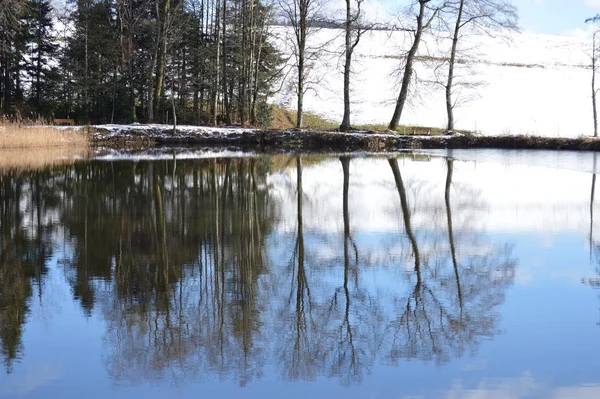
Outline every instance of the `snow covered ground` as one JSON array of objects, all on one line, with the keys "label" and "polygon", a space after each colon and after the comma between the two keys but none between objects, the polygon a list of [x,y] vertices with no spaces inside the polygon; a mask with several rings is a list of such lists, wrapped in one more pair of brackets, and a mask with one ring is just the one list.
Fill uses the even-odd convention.
[{"label": "snow covered ground", "polygon": [[[494,38],[486,36],[466,37],[462,48],[476,47],[474,59],[466,64],[458,64],[458,82],[482,82],[476,89],[463,89],[458,100],[465,102],[455,110],[456,128],[479,131],[483,134],[531,134],[555,137],[573,137],[592,134],[591,81],[590,57],[587,51],[591,46],[588,35],[583,31],[567,36],[547,35],[527,32],[510,34],[508,38]],[[397,70],[401,63],[400,56],[407,47],[405,34],[400,32],[374,31],[365,35],[355,51],[352,93],[352,122],[356,124],[387,124],[392,115],[399,84]],[[343,31],[323,28],[312,36],[312,50],[326,44],[318,51],[309,71],[310,90],[305,94],[304,109],[332,120],[341,121],[343,106],[342,60],[339,54],[343,43]],[[401,124],[444,127],[446,123],[445,99],[442,86],[435,83],[435,63],[420,61],[416,66],[416,74],[424,83],[419,85],[401,119]],[[274,102],[290,109],[295,109],[294,72],[288,74]],[[429,38],[421,45],[419,56],[441,58],[447,57],[448,42],[436,42]],[[288,39],[290,32],[287,27],[273,27],[276,45],[291,55]]]}]

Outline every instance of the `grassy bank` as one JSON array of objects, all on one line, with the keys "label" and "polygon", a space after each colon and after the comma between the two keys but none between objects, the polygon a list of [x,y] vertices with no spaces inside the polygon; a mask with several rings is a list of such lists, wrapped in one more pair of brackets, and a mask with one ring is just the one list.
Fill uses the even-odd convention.
[{"label": "grassy bank", "polygon": [[[406,135],[438,135],[446,131],[442,128],[422,126],[402,125],[393,131],[389,130],[387,125],[379,124],[359,124],[353,126],[353,130],[377,133],[382,133]],[[295,111],[273,106],[272,111],[272,122],[269,128],[273,130],[286,130],[295,128],[297,116]],[[333,131],[338,129],[340,122],[331,121],[316,114],[305,112],[303,116],[303,128],[309,130]],[[459,133],[470,134],[470,131],[456,131]]]},{"label": "grassy bank", "polygon": [[88,134],[82,129],[60,129],[50,126],[39,126],[41,125],[28,126],[24,124],[5,121],[0,121],[0,149],[27,148],[43,148],[58,147],[81,148],[87,148],[89,144]]}]

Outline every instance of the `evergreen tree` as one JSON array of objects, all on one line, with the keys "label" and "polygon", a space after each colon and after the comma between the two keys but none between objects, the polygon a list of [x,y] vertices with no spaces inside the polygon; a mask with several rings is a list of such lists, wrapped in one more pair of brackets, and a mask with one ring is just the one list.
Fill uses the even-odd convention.
[{"label": "evergreen tree", "polygon": [[28,4],[26,18],[27,50],[27,65],[25,69],[26,75],[30,85],[29,101],[31,108],[34,112],[44,116],[51,115],[52,107],[50,100],[52,94],[49,89],[52,84],[51,80],[57,78],[56,70],[52,68],[51,63],[55,58],[58,47],[52,34],[53,22],[53,9],[49,0],[30,0]]}]

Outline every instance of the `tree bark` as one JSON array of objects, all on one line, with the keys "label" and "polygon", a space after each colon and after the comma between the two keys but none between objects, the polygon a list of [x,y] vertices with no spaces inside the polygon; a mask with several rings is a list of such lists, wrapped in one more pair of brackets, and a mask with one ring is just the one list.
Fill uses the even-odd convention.
[{"label": "tree bark", "polygon": [[591,84],[592,92],[593,117],[594,129],[594,137],[598,137],[598,125],[597,102],[597,93],[595,80],[596,80],[597,55],[597,48],[596,50],[597,42],[597,36],[598,32],[594,32],[593,40],[592,59],[592,80]]},{"label": "tree bark", "polygon": [[128,84],[129,94],[129,98],[130,114],[133,122],[137,122],[136,106],[134,86],[133,56],[133,50],[134,46],[133,41],[133,33],[131,25],[128,30],[127,37],[127,48],[126,52],[127,56],[127,66],[129,85]]},{"label": "tree bark", "polygon": [[351,1],[353,0],[346,0],[346,11],[345,34],[345,52],[344,75],[344,85],[343,89],[344,103],[344,109],[342,122],[339,128],[340,132],[347,132],[350,128],[350,83],[351,61],[353,49],[351,44],[352,28]]},{"label": "tree bark", "polygon": [[254,127],[257,122],[257,113],[256,106],[258,98],[258,84],[259,78],[260,62],[262,53],[263,43],[266,27],[266,16],[262,17],[260,32],[258,39],[257,50],[257,54],[255,58],[254,64],[253,77],[253,84],[251,110],[251,123]]},{"label": "tree bark", "polygon": [[401,85],[401,89],[397,101],[393,116],[388,126],[389,130],[395,130],[398,126],[408,94],[409,86],[412,79],[414,59],[418,50],[424,29],[424,25],[423,21],[425,16],[426,4],[429,0],[419,0],[419,13],[417,19],[417,27],[412,45],[407,55],[403,78]]},{"label": "tree bark", "polygon": [[10,68],[10,64],[9,55],[5,53],[4,62],[3,87],[3,112],[6,116],[10,114],[11,106],[11,89]]},{"label": "tree bark", "polygon": [[216,5],[216,13],[214,26],[218,27],[217,28],[215,63],[214,65],[216,74],[215,81],[212,94],[212,124],[217,127],[218,123],[218,96],[220,72],[220,58],[221,48],[220,43],[222,39],[220,25],[220,0],[217,0]]},{"label": "tree bark", "polygon": [[173,122],[172,135],[175,136],[177,132],[176,130],[177,128],[177,118],[175,102],[174,95],[174,85],[172,80],[171,85],[171,102],[173,117]]},{"label": "tree bark", "polygon": [[227,42],[226,29],[227,25],[226,20],[226,10],[227,0],[223,0],[223,5],[221,18],[223,23],[222,24],[222,77],[223,97],[223,101],[225,109],[225,123],[230,126],[232,122],[231,117],[231,98],[228,92],[228,78],[226,61],[227,53]]},{"label": "tree bark", "polygon": [[163,85],[166,59],[168,28],[170,16],[170,6],[171,0],[163,0],[162,6],[159,10],[159,36],[157,42],[158,50],[156,64],[156,76],[153,97],[153,105],[155,114],[158,114]]},{"label": "tree bark", "polygon": [[297,97],[297,115],[296,128],[301,128],[303,124],[303,100],[305,89],[305,57],[308,22],[308,13],[310,4],[310,0],[298,0],[299,16],[299,22],[298,20],[296,30],[298,49],[298,74]]},{"label": "tree bark", "polygon": [[447,129],[449,131],[454,131],[454,119],[453,110],[454,106],[452,102],[452,89],[457,48],[458,41],[458,37],[462,22],[462,18],[465,0],[460,0],[459,8],[456,21],[453,35],[451,52],[450,57],[447,83],[445,89],[447,114],[448,118]]}]

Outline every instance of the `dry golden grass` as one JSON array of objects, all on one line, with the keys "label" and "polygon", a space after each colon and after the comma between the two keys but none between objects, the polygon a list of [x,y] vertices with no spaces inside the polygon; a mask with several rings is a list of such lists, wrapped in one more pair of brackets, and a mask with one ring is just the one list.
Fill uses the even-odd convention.
[{"label": "dry golden grass", "polygon": [[87,132],[83,130],[69,129],[60,129],[50,126],[30,126],[4,121],[0,121],[0,149],[15,148],[47,148],[52,147],[87,148],[89,145],[89,138]]},{"label": "dry golden grass", "polygon": [[[295,111],[291,111],[275,106],[273,109],[273,117],[271,125],[269,128],[279,130],[287,130],[295,127],[297,116]],[[303,128],[311,130],[331,130],[339,127],[339,123],[327,120],[315,114],[304,112],[303,117]]]},{"label": "dry golden grass", "polygon": [[[446,129],[426,126],[418,126],[400,125],[395,131],[390,131],[386,125],[380,124],[358,124],[352,126],[353,130],[364,130],[376,133],[388,133],[406,135],[439,135],[446,131]],[[287,130],[295,127],[296,117],[296,112],[281,108],[277,106],[273,106],[272,122],[269,128],[277,130]],[[316,114],[305,112],[303,118],[304,122],[303,127],[309,130],[319,130],[330,131],[338,129],[339,123],[334,121],[328,120]],[[474,132],[465,130],[455,130],[456,133],[471,134]]]},{"label": "dry golden grass", "polygon": [[87,132],[83,130],[69,129],[58,129],[51,126],[38,125],[29,126],[0,119],[0,171],[13,170],[21,171],[41,169],[49,166],[73,163],[76,158],[88,157],[90,141]]}]

